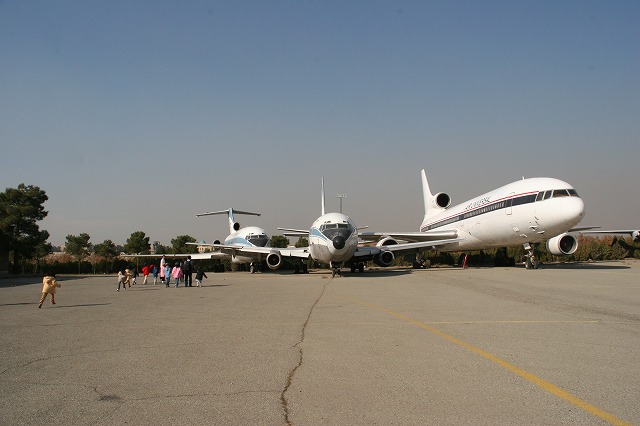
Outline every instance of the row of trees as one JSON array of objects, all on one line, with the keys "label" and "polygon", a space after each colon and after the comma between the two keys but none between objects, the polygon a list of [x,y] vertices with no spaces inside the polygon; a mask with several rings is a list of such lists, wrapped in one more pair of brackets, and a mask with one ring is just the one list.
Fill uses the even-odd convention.
[{"label": "row of trees", "polygon": [[[128,254],[150,254],[150,238],[142,231],[133,232],[123,247],[116,246],[110,239],[94,245],[90,241],[90,236],[86,233],[66,236],[65,256],[52,255],[52,245],[48,243],[49,233],[45,230],[40,230],[37,222],[44,219],[48,212],[44,210],[44,204],[48,198],[45,192],[36,186],[20,184],[17,188],[7,188],[5,192],[0,193],[0,252],[10,253],[10,271],[14,273],[39,273],[48,268],[55,268],[57,272],[100,273],[112,273],[132,262],[119,258],[122,251]],[[536,249],[538,257],[542,263],[560,260],[575,261],[588,261],[615,260],[627,257],[640,258],[640,243],[634,242],[629,238],[579,236],[579,247],[574,255],[557,259],[546,251],[544,245],[539,245]],[[505,265],[519,263],[524,256],[524,249],[519,246],[506,249],[491,250],[474,254],[471,258],[471,263]],[[194,245],[188,244],[197,242],[192,236],[182,235],[171,240],[171,246],[160,245],[154,249],[156,254],[188,253],[195,251]],[[423,257],[430,259],[433,264],[455,264],[459,262],[459,254],[428,252]],[[231,269],[230,262],[209,261],[204,267],[210,270]],[[270,242],[272,247],[288,247],[289,241],[285,236],[277,235],[272,237]],[[411,265],[416,254],[397,259],[396,264]],[[307,243],[306,239],[300,239],[296,245],[304,247]]]}]

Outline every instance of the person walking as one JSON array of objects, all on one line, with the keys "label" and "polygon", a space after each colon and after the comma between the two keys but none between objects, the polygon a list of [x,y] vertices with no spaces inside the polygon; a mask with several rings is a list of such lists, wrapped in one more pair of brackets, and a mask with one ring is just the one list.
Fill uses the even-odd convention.
[{"label": "person walking", "polygon": [[119,293],[120,289],[120,285],[122,284],[123,289],[126,289],[126,271],[121,269],[118,273],[118,286],[117,290]]},{"label": "person walking", "polygon": [[191,260],[191,256],[187,256],[187,258],[185,261],[182,265],[182,270],[184,278],[185,287],[192,287],[192,275],[194,271],[194,265],[193,265]]},{"label": "person walking", "polygon": [[159,271],[158,267],[156,265],[152,264],[150,267],[154,280],[154,285],[157,285],[157,283]]},{"label": "person walking", "polygon": [[165,255],[163,255],[160,261],[160,274],[161,280],[164,284],[165,281],[164,280],[166,277],[165,273],[164,275],[165,267],[167,264]]},{"label": "person walking", "polygon": [[125,284],[127,284],[129,288],[131,287],[133,275],[133,271],[131,268],[127,267],[125,270],[125,276],[126,276],[125,280]]},{"label": "person walking", "polygon": [[45,301],[47,294],[50,294],[51,298],[51,303],[55,306],[55,292],[56,288],[62,286],[55,280],[55,273],[49,271],[43,278],[43,285],[42,294],[41,298],[39,302],[38,308],[41,308],[44,301]]},{"label": "person walking", "polygon": [[142,268],[142,273],[144,278],[143,281],[143,285],[146,285],[147,283],[149,273],[150,275],[150,270],[149,266],[145,264]]},{"label": "person walking", "polygon": [[201,282],[203,278],[208,278],[206,274],[202,269],[203,268],[198,268],[195,278],[196,284],[197,287],[201,287]]},{"label": "person walking", "polygon": [[174,278],[175,282],[175,287],[178,288],[180,280],[182,277],[182,270],[179,262],[176,262],[171,272],[171,277]]},{"label": "person walking", "polygon": [[171,268],[169,264],[170,263],[166,263],[165,262],[163,271],[164,273],[164,282],[167,288],[169,287],[171,275]]}]

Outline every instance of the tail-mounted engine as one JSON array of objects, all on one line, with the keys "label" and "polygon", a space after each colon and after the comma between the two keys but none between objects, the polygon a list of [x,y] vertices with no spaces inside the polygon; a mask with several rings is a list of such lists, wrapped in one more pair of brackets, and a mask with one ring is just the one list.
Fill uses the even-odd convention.
[{"label": "tail-mounted engine", "polygon": [[279,252],[274,251],[269,254],[266,259],[267,266],[272,270],[276,270],[277,269],[281,266],[282,258]]},{"label": "tail-mounted engine", "polygon": [[395,257],[392,251],[384,250],[382,252],[375,256],[373,260],[378,266],[385,267],[391,266],[393,264]]},{"label": "tail-mounted engine", "polygon": [[450,206],[451,202],[451,197],[446,193],[441,192],[434,195],[431,201],[433,207],[444,209]]},{"label": "tail-mounted engine", "polygon": [[575,253],[578,247],[578,242],[576,238],[572,235],[565,233],[552,238],[547,241],[547,249],[551,254],[556,255],[562,255],[566,256]]},{"label": "tail-mounted engine", "polygon": [[239,223],[238,222],[234,222],[233,225],[233,229],[234,231],[238,231],[241,227]]}]

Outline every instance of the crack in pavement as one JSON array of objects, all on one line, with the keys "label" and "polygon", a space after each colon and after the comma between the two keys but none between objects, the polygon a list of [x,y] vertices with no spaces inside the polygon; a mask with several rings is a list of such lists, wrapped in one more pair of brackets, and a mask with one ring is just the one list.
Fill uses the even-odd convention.
[{"label": "crack in pavement", "polygon": [[300,346],[304,341],[306,329],[307,327],[314,309],[322,297],[328,283],[325,283],[320,294],[317,299],[311,307],[309,311],[306,319],[302,327],[300,340],[292,347],[298,348],[299,355],[298,362],[289,373],[286,384],[281,393],[280,399],[284,412],[285,421],[288,426],[294,425],[290,418],[288,402],[286,395],[293,381],[296,372],[302,365],[304,352]]}]

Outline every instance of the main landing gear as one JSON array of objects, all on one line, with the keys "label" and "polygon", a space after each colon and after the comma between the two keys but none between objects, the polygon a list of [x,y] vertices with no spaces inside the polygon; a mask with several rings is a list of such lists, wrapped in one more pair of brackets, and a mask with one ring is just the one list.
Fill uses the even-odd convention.
[{"label": "main landing gear", "polygon": [[251,262],[250,265],[250,273],[252,274],[258,272],[262,272],[261,263],[259,262]]},{"label": "main landing gear", "polygon": [[525,268],[528,269],[538,269],[539,267],[539,262],[537,258],[534,253],[533,249],[529,243],[525,243],[523,246],[527,253],[525,256]]},{"label": "main landing gear", "polygon": [[355,262],[355,261],[351,263],[350,268],[352,273],[356,273],[356,269],[359,273],[362,273],[364,270],[365,266],[363,262]]}]

